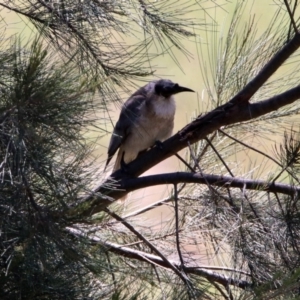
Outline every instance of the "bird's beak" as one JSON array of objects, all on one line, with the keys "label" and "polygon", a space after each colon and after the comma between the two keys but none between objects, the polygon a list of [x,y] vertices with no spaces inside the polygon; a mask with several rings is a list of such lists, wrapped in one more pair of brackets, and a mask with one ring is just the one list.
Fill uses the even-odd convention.
[{"label": "bird's beak", "polygon": [[194,92],[193,90],[188,88],[177,85],[175,85],[174,90],[174,94],[180,93],[183,92]]}]

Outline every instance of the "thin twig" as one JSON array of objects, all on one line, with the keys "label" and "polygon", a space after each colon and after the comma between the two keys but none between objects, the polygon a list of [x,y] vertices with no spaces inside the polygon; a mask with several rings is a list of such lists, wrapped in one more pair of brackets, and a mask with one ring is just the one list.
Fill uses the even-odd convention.
[{"label": "thin twig", "polygon": [[[249,149],[250,149],[255,152],[260,154],[269,159],[275,163],[282,168],[283,168],[283,165],[272,157],[267,154],[266,153],[259,150],[237,139],[220,129],[218,131],[222,133],[224,135],[231,139],[237,143],[238,143]],[[288,170],[286,170],[291,177],[293,177],[299,184],[299,179],[292,173]]]},{"label": "thin twig", "polygon": [[175,172],[173,173],[168,173],[153,175],[145,176],[138,178],[132,178],[124,179],[123,183],[126,187],[128,191],[131,191],[139,189],[156,185],[169,184],[176,184],[184,182],[187,183],[195,183],[204,184],[221,187],[228,187],[243,188],[251,190],[263,191],[268,192],[277,192],[282,194],[291,195],[295,194],[300,193],[300,186],[296,186],[285,184],[279,183],[275,183],[262,180],[254,180],[228,176],[209,174],[200,173],[180,172]]},{"label": "thin twig", "polygon": [[230,300],[228,296],[227,295],[217,283],[213,281],[209,280],[210,283],[213,284],[213,285],[219,292],[224,298],[226,300]]},{"label": "thin twig", "polygon": [[152,266],[156,275],[160,288],[163,300],[164,299],[166,299],[164,290],[162,286],[161,280],[155,265]]},{"label": "thin twig", "polygon": [[115,213],[111,211],[107,208],[105,208],[105,212],[120,222],[132,232],[140,239],[143,240],[146,245],[163,260],[168,267],[173,270],[176,275],[180,278],[189,289],[191,288],[189,280],[186,276],[186,275],[179,271],[160,251],[151,243],[140,233],[131,225],[124,219]]},{"label": "thin twig", "polygon": [[178,197],[177,188],[177,184],[174,184],[174,198],[175,208],[175,224],[176,240],[176,244],[177,250],[181,264],[181,267],[184,268],[184,262],[181,251],[180,247],[179,232],[179,221],[178,204]]},{"label": "thin twig", "polygon": [[175,155],[180,161],[184,163],[184,164],[190,171],[194,173],[196,172],[195,169],[190,166],[178,153],[175,153]]},{"label": "thin twig", "polygon": [[290,17],[291,22],[294,29],[295,34],[298,34],[299,33],[297,27],[296,23],[295,22],[293,14],[287,1],[288,0],[284,0],[285,5],[287,9],[288,13]]},{"label": "thin twig", "polygon": [[109,254],[107,251],[106,254],[105,252],[107,258],[109,270],[111,274],[113,282],[115,289],[117,289],[117,285],[116,280],[112,267]]},{"label": "thin twig", "polygon": [[[199,155],[197,160],[199,163],[201,159],[205,154],[208,151],[209,147],[209,143],[206,143],[206,144]],[[212,143],[214,139],[215,139],[217,135],[217,131],[216,131],[212,133],[209,139],[210,142]]]},{"label": "thin twig", "polygon": [[217,150],[210,141],[206,138],[205,139],[213,150],[218,157],[219,159],[225,167],[229,174],[233,177],[235,177],[234,175],[222,157]]},{"label": "thin twig", "polygon": [[[156,264],[166,268],[170,269],[170,264],[176,268],[180,269],[180,265],[175,261],[169,259],[167,263],[159,256],[151,254],[138,250],[133,249],[107,241],[108,240],[102,241],[99,237],[95,236],[91,237],[87,235],[84,231],[71,227],[67,227],[66,230],[75,236],[80,237],[88,238],[91,243],[99,244],[106,248],[109,251],[120,254],[120,255],[143,261],[147,258],[147,260],[152,261]],[[233,278],[209,270],[217,270],[224,271],[235,272],[249,276],[251,276],[251,274],[245,272],[245,271],[219,267],[204,266],[204,268],[196,266],[185,266],[184,271],[189,274],[197,275],[219,283],[223,285],[230,285],[238,287],[242,289],[246,289],[252,286],[251,282],[244,280],[233,279]]]}]

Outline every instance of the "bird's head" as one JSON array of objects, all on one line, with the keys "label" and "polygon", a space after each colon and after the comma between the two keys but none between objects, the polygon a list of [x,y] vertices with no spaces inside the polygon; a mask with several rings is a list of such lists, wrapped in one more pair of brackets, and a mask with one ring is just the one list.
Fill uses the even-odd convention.
[{"label": "bird's head", "polygon": [[176,83],[174,83],[170,80],[162,79],[155,83],[155,94],[160,95],[161,95],[166,98],[168,98],[173,95],[182,92],[194,92],[194,91],[188,88],[184,87],[181,86]]}]

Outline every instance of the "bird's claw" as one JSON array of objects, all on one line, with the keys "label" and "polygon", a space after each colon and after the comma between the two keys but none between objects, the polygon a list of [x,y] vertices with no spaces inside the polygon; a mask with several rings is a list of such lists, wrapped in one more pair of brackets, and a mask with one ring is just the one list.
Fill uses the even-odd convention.
[{"label": "bird's claw", "polygon": [[125,151],[124,153],[123,151],[122,157],[120,163],[120,168],[122,172],[127,173],[128,173],[128,169],[127,165],[124,160]]},{"label": "bird's claw", "polygon": [[155,142],[155,146],[159,148],[161,151],[163,148],[163,142],[162,142],[158,140],[156,141]]}]

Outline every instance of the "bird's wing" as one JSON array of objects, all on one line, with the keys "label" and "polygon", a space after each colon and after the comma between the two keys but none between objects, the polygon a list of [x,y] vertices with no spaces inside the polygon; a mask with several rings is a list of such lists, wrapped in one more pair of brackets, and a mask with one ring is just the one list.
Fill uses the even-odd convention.
[{"label": "bird's wing", "polygon": [[136,120],[139,116],[142,105],[145,103],[146,99],[145,95],[134,95],[127,100],[122,108],[120,115],[115,127],[112,135],[110,141],[108,149],[108,156],[105,168],[108,164],[113,156],[121,145],[126,139],[130,133]]}]

